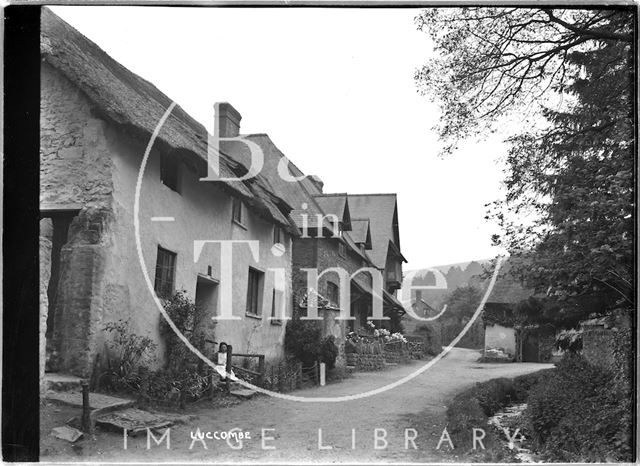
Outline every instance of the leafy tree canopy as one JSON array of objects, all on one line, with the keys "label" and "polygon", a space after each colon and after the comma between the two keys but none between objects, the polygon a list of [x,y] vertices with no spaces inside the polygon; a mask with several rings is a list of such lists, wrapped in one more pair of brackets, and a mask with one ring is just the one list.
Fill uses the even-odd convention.
[{"label": "leafy tree canopy", "polygon": [[434,41],[435,56],[415,75],[420,88],[440,103],[443,112],[438,133],[446,143],[446,151],[452,151],[460,139],[487,132],[508,121],[517,133],[508,139],[510,149],[506,161],[506,200],[496,202],[489,213],[502,225],[503,234],[494,236],[495,242],[507,248],[512,256],[527,259],[516,263],[513,272],[540,292],[547,292],[561,301],[605,300],[601,311],[618,306],[633,307],[634,144],[633,77],[634,11],[627,9],[601,9],[583,10],[544,8],[460,8],[456,9],[428,9],[416,18],[418,28],[428,32]]}]

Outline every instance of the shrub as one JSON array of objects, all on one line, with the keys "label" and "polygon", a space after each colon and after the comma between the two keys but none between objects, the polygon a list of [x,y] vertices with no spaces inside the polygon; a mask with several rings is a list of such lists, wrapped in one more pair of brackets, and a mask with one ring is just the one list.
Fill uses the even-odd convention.
[{"label": "shrub", "polygon": [[317,321],[304,321],[295,315],[287,324],[285,336],[285,350],[294,356],[306,366],[311,366],[318,359],[321,343],[321,329]]},{"label": "shrub", "polygon": [[431,355],[438,355],[442,350],[441,326],[435,322],[428,322],[416,328],[414,333],[422,338],[424,347],[426,352]]},{"label": "shrub", "polygon": [[322,340],[319,353],[320,358],[321,362],[325,363],[328,369],[333,369],[339,352],[339,349],[335,343],[335,339],[333,335],[329,335]]},{"label": "shrub", "polygon": [[533,387],[540,383],[545,383],[548,378],[553,376],[555,368],[546,369],[532,373],[519,376],[513,379],[513,396],[515,402],[526,402],[531,391],[532,391]]},{"label": "shrub", "polygon": [[579,353],[582,349],[582,341],[583,331],[574,329],[570,329],[568,330],[563,330],[558,334],[556,338],[555,343],[556,348],[573,353]]},{"label": "shrub", "polygon": [[145,367],[155,362],[156,343],[149,337],[139,335],[132,331],[128,320],[120,320],[116,322],[110,322],[105,325],[104,330],[113,337],[107,344],[113,359],[110,369],[102,376],[102,382],[107,384],[112,389],[119,391],[137,390],[141,384],[138,374],[139,367]]},{"label": "shrub", "polygon": [[[183,291],[179,291],[164,302],[164,308],[167,314],[178,330],[184,337],[200,351],[204,350],[204,335],[198,330],[201,324],[203,312]],[[165,343],[165,366],[168,370],[180,373],[188,366],[199,365],[199,358],[190,350],[173,330],[165,319],[161,316],[160,325],[160,331]]]},{"label": "shrub", "polygon": [[498,378],[486,382],[477,384],[473,393],[483,411],[486,416],[491,416],[502,408],[512,403],[515,393],[512,379]]},{"label": "shrub", "polygon": [[625,416],[631,416],[631,405],[625,401],[631,398],[615,384],[615,375],[613,371],[594,366],[578,355],[567,355],[558,365],[557,369],[542,383],[535,385],[529,396],[526,413],[534,441],[538,448],[550,461],[629,461],[631,449],[630,440],[630,423],[624,422]]},{"label": "shrub", "polygon": [[[110,386],[118,390],[123,390],[137,394],[141,403],[145,404],[151,401],[163,404],[176,403],[182,408],[188,400],[197,400],[208,387],[210,371],[198,359],[171,328],[164,318],[161,318],[160,331],[165,343],[165,366],[159,370],[151,370],[149,366],[155,359],[156,344],[148,337],[139,336],[131,331],[127,321],[106,324],[105,331],[116,334],[109,347],[116,355],[116,366],[109,374]],[[178,330],[197,348],[202,352],[204,345],[204,334],[198,331],[202,321],[202,311],[180,290],[164,303],[165,309]]]},{"label": "shrub", "polygon": [[456,396],[447,411],[448,431],[452,438],[453,443],[456,448],[460,445],[465,446],[469,446],[470,434],[473,428],[485,426],[487,421],[487,417],[478,400],[471,392],[464,392]]}]

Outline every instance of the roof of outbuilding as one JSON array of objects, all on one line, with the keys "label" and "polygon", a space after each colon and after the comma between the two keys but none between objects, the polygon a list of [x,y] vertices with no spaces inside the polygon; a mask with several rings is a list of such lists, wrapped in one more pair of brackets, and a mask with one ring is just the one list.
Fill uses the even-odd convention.
[{"label": "roof of outbuilding", "polygon": [[[129,70],[113,59],[95,44],[48,9],[43,7],[41,19],[41,55],[44,61],[60,72],[83,91],[94,105],[97,113],[129,129],[147,140],[156,129],[159,122],[173,101],[152,84]],[[192,157],[199,170],[206,171],[208,134],[205,128],[177,104],[159,132],[156,143]],[[290,223],[286,215],[291,207],[280,198],[264,178],[260,176],[247,181],[219,181],[222,188],[243,199],[248,208],[267,219],[288,227]],[[222,153],[220,167],[220,177],[233,178],[247,171],[246,167]]]},{"label": "roof of outbuilding", "polygon": [[372,245],[372,249],[369,254],[375,266],[379,268],[385,268],[389,244],[390,240],[400,250],[398,227],[395,223],[397,219],[397,198],[396,194],[391,193],[389,194],[348,194],[348,200],[351,213],[354,218],[368,218],[370,222]]},{"label": "roof of outbuilding", "polygon": [[509,259],[502,266],[490,295],[487,300],[487,304],[516,304],[535,295],[535,291],[525,286],[517,279],[513,275],[510,271]]}]

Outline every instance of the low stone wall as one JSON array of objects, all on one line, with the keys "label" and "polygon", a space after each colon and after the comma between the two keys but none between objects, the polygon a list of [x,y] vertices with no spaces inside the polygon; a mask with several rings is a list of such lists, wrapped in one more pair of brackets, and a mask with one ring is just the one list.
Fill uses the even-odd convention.
[{"label": "low stone wall", "polygon": [[372,341],[370,342],[359,342],[356,346],[356,352],[351,352],[346,354],[347,365],[355,367],[356,371],[376,371],[384,369],[385,365],[385,358],[383,346],[379,341]]},{"label": "low stone wall", "polygon": [[385,365],[385,356],[382,354],[347,353],[347,364],[350,366],[354,366],[357,371],[376,371],[384,369]]},{"label": "low stone wall", "polygon": [[396,342],[392,343],[385,344],[384,349],[384,356],[385,362],[390,363],[407,363],[410,361],[411,357],[407,343]]}]

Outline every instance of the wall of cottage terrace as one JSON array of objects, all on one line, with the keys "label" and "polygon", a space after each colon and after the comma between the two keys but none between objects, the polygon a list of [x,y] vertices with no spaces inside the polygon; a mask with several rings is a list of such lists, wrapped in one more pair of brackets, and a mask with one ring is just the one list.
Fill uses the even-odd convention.
[{"label": "wall of cottage terrace", "polygon": [[[297,297],[307,286],[307,278],[306,273],[301,271],[302,268],[317,268],[320,273],[328,268],[337,267],[343,268],[351,275],[357,270],[365,266],[362,259],[357,258],[350,254],[345,257],[339,254],[338,240],[307,238],[299,238],[294,241],[293,275],[294,291]],[[339,356],[337,362],[339,366],[346,364],[344,343],[348,328],[348,322],[343,320],[337,320],[340,311],[326,310],[320,310],[319,315],[323,318],[322,325],[323,335],[333,335],[339,348]],[[334,272],[322,274],[318,282],[318,292],[326,298],[328,295],[328,281],[340,286],[339,276]],[[354,280],[368,287],[373,284],[369,274],[362,272],[354,277]],[[355,305],[350,314],[355,315]],[[355,326],[359,325],[357,320]],[[340,293],[344,292],[341,288]]]},{"label": "wall of cottage terrace", "polygon": [[[142,252],[149,277],[154,281],[157,251],[158,246],[176,253],[175,289],[184,291],[194,300],[199,273],[206,276],[211,266],[211,277],[221,283],[217,287],[218,308],[222,283],[227,280],[221,269],[221,246],[217,244],[205,244],[198,260],[194,263],[194,240],[225,240],[257,242],[258,257],[254,258],[249,246],[243,243],[234,244],[232,252],[232,315],[239,320],[212,322],[209,318],[208,337],[218,342],[224,341],[232,345],[235,353],[254,353],[265,354],[268,361],[283,357],[285,325],[277,325],[270,321],[275,275],[267,269],[283,269],[285,274],[283,298],[287,304],[286,314],[291,316],[291,239],[286,235],[286,252],[279,258],[272,253],[273,239],[273,224],[257,216],[243,207],[243,227],[232,221],[232,197],[214,183],[198,181],[204,174],[197,174],[185,165],[180,168],[179,193],[164,185],[160,179],[160,152],[156,148],[151,152],[144,174],[140,198],[140,231]],[[127,277],[119,282],[125,287],[133,322],[137,328],[148,330],[155,339],[158,334],[160,315],[145,282],[137,256],[133,218],[135,184],[146,143],[123,137],[114,129],[107,134],[114,162],[114,201],[117,223],[115,227],[118,240],[113,253],[119,265],[112,279]],[[249,266],[264,273],[261,300],[261,317],[245,315],[246,307]],[[174,217],[174,222],[153,222],[151,217]],[[223,310],[210,308],[209,316]]]},{"label": "wall of cottage terrace", "polygon": [[[144,279],[137,253],[133,214],[135,183],[147,142],[137,138],[111,122],[97,116],[92,110],[92,104],[81,91],[55,69],[43,63],[41,86],[41,203],[44,208],[79,208],[79,213],[69,228],[68,243],[62,248],[59,292],[54,339],[58,344],[58,371],[89,377],[99,354],[104,362],[106,344],[105,323],[121,319],[129,320],[132,332],[152,337],[159,344],[158,365],[162,362],[163,346],[159,332],[160,314]],[[287,238],[286,252],[280,258],[272,254],[273,224],[245,210],[244,228],[231,221],[231,196],[211,183],[198,182],[198,174],[182,166],[179,195],[160,182],[160,154],[157,147],[151,153],[144,176],[140,201],[141,246],[146,268],[152,284],[154,280],[158,245],[177,254],[175,290],[183,290],[194,300],[199,274],[207,274],[210,265],[213,280],[224,280],[220,267],[220,245],[206,245],[198,261],[194,263],[194,240],[249,240],[258,242],[259,254],[257,260],[253,258],[247,245],[238,244],[233,247],[232,288],[232,313],[241,320],[215,323],[207,318],[207,338],[232,344],[235,352],[265,353],[268,360],[282,358],[285,326],[270,323],[274,276],[267,268],[283,268],[286,274],[284,299],[287,304],[287,314],[291,315],[291,241]],[[245,316],[249,265],[264,272],[261,318]],[[174,222],[152,222],[151,217],[175,217]],[[220,312],[215,301],[209,310],[211,314]],[[46,303],[42,303],[40,312],[46,312]],[[42,253],[47,254],[47,244],[45,240]]]}]

